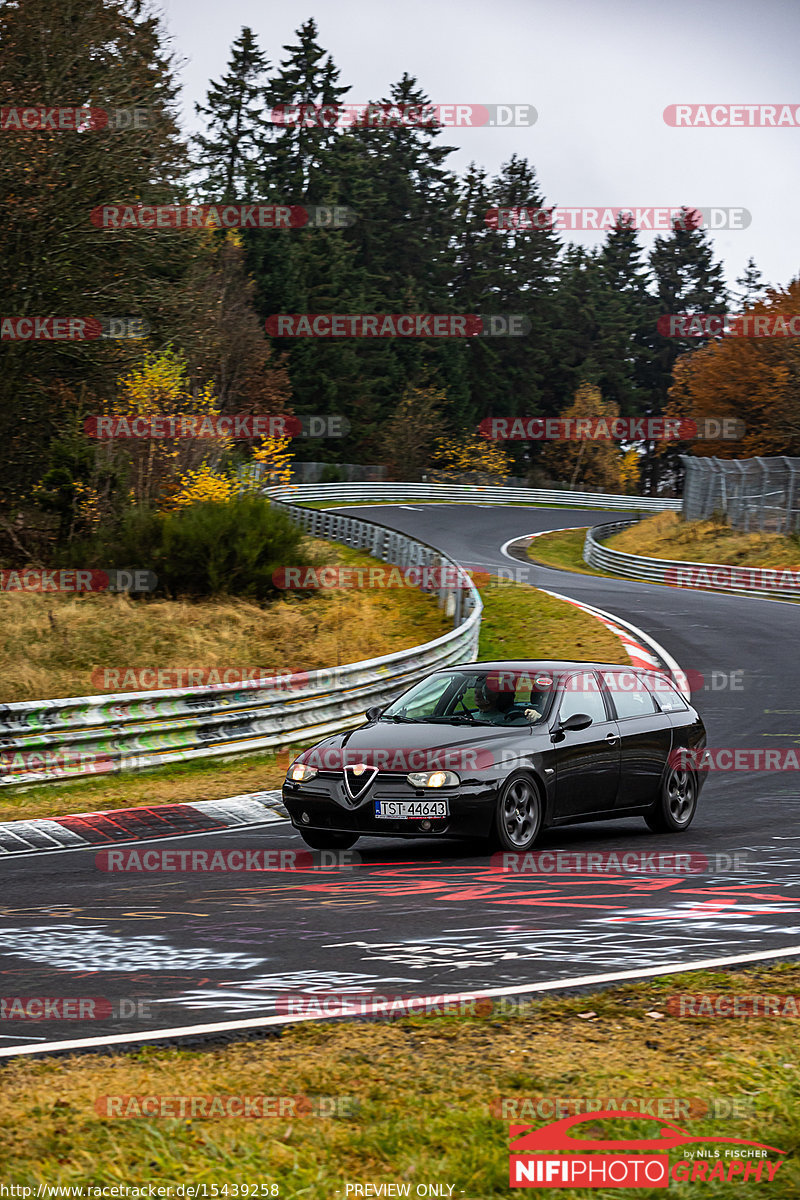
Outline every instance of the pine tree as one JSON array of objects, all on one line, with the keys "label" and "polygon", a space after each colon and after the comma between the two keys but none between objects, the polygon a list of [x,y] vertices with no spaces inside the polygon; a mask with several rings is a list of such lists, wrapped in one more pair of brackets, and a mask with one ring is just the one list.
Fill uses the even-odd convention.
[{"label": "pine tree", "polygon": [[212,201],[230,201],[259,198],[254,191],[258,156],[266,131],[264,88],[269,63],[259,48],[252,30],[246,25],[232,47],[228,70],[221,80],[210,84],[205,105],[195,104],[196,112],[206,118],[208,135],[197,135],[194,140],[198,149],[197,166],[200,176],[199,185],[203,198]]},{"label": "pine tree", "polygon": [[[725,311],[727,298],[722,266],[714,261],[713,247],[707,232],[695,226],[691,216],[693,210],[684,208],[680,217],[674,219],[672,233],[656,239],[649,261],[655,280],[655,293],[658,304],[658,316],[682,313],[720,313]],[[673,366],[679,355],[700,344],[697,339],[665,338],[654,329],[651,334],[654,353],[653,368],[653,400],[658,412],[663,411],[671,381]]]},{"label": "pine tree", "polygon": [[[444,165],[454,147],[441,144],[441,128],[435,124],[409,125],[394,115],[430,103],[415,79],[405,73],[378,106],[392,116],[388,123],[353,126],[341,143],[342,178],[348,204],[357,211],[359,219],[345,234],[355,253],[354,265],[362,274],[369,312],[449,313],[463,311],[453,297],[451,244],[457,199],[457,179]],[[361,345],[360,354],[377,420],[382,423],[394,410],[398,393],[409,387],[446,387],[445,419],[455,428],[463,428],[472,417],[464,372],[466,347],[460,343],[424,339],[402,340]]]},{"label": "pine tree", "polygon": [[331,57],[318,42],[316,22],[311,17],[297,31],[298,43],[282,47],[288,55],[266,88],[267,120],[275,119],[260,148],[260,180],[264,193],[290,204],[323,204],[329,192],[331,169],[331,154],[340,135],[336,122],[312,116],[307,119],[292,120],[292,111],[301,106],[313,111],[323,106],[335,106],[351,88],[337,84],[340,74]]},{"label": "pine tree", "polygon": [[647,389],[650,352],[648,342],[654,310],[653,298],[647,289],[651,279],[649,270],[642,260],[643,253],[632,219],[622,217],[609,233],[597,259],[600,286],[599,343],[593,354],[598,364],[597,382],[605,399],[617,404],[622,415],[638,415],[647,409],[649,401]]},{"label": "pine tree", "polygon": [[[492,229],[492,236],[484,242],[485,264],[481,274],[485,282],[483,311],[498,313],[522,313],[530,322],[530,332],[525,337],[492,339],[474,347],[475,364],[471,378],[474,392],[480,400],[480,416],[554,414],[560,405],[559,389],[561,373],[556,336],[558,324],[557,291],[561,245],[559,234],[546,223],[541,228],[512,227]],[[527,160],[514,155],[491,182],[489,196],[491,209],[546,209],[534,168]],[[514,448],[519,457],[523,445],[517,444]]]},{"label": "pine tree", "polygon": [[749,257],[744,273],[736,279],[739,291],[734,293],[733,300],[738,312],[751,307],[765,298],[768,291],[767,285],[763,283],[763,277],[761,272],[757,267],[754,259]]},{"label": "pine tree", "polygon": [[[680,356],[705,344],[708,339],[663,337],[656,329],[659,316],[683,313],[713,314],[726,312],[727,294],[721,264],[715,262],[713,248],[707,232],[697,227],[692,208],[683,208],[679,217],[674,218],[672,233],[656,239],[649,261],[655,280],[657,311],[647,343],[652,355],[650,364],[645,367],[651,399],[649,411],[652,415],[662,415],[667,405],[675,363]],[[680,465],[676,450],[648,442],[642,475],[646,493],[655,494],[660,480],[668,475],[677,481],[680,475]]]}]

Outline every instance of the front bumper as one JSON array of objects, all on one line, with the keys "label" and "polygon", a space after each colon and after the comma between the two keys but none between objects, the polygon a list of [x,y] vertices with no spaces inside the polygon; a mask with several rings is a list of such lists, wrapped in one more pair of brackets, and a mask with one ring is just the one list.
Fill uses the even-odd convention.
[{"label": "front bumper", "polygon": [[[409,785],[404,776],[379,773],[362,795],[353,801],[346,792],[342,774],[332,773],[319,774],[312,782],[298,784],[285,781],[281,797],[294,826],[299,829],[345,832],[371,836],[406,837],[486,837],[490,833],[499,781],[471,781],[454,788],[418,789]],[[442,818],[430,818],[426,827],[420,819],[389,819],[375,817],[375,800],[416,801],[446,799],[449,804],[449,815]]]}]

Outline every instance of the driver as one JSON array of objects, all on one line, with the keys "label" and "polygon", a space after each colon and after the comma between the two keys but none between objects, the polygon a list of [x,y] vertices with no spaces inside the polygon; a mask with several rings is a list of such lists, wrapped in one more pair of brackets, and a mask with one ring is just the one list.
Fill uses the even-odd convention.
[{"label": "driver", "polygon": [[488,685],[488,681],[484,678],[477,681],[474,688],[476,704],[484,720],[500,724],[505,723],[507,714],[514,704],[514,691],[498,691]]}]

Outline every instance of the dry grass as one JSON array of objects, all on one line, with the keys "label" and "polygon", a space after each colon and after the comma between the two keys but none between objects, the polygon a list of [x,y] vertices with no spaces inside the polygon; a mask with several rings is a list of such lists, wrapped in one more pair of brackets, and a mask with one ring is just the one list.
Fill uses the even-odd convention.
[{"label": "dry grass", "polygon": [[533,562],[571,572],[601,576],[605,574],[587,565],[583,559],[583,548],[586,536],[586,527],[556,531],[534,538],[527,548],[527,557]]},{"label": "dry grass", "polygon": [[607,545],[618,551],[658,558],[725,564],[800,569],[800,544],[796,538],[778,534],[737,532],[721,521],[713,520],[687,522],[676,512],[664,512],[652,516],[609,539]]},{"label": "dry grass", "polygon": [[[389,653],[436,638],[450,628],[434,597],[413,589],[375,590],[338,589],[300,598],[291,594],[265,607],[238,599],[194,603],[159,600],[131,600],[123,595],[51,596],[33,593],[0,593],[0,666],[3,702],[144,690],[140,685],[123,686],[125,669],[238,669],[266,674],[318,669]],[[351,565],[375,565],[375,560],[347,548],[313,542],[314,558]],[[106,681],[101,673],[106,669],[117,672]]]}]

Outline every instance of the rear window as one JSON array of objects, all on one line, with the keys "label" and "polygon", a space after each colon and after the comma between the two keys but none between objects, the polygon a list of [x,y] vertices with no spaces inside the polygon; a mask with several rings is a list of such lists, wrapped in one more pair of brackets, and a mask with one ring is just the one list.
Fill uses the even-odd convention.
[{"label": "rear window", "polygon": [[640,716],[652,715],[658,711],[652,696],[645,686],[641,677],[634,671],[626,669],[619,671],[601,671],[602,678],[611,695],[618,718],[622,719]]},{"label": "rear window", "polygon": [[667,713],[688,710],[688,705],[684,698],[677,689],[672,680],[662,673],[647,673],[642,675],[643,680],[655,699],[661,711]]}]

